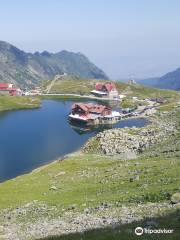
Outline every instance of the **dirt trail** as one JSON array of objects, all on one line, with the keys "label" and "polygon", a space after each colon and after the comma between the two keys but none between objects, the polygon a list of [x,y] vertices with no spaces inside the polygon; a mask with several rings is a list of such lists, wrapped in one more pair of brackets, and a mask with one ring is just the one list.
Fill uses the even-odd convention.
[{"label": "dirt trail", "polygon": [[57,79],[55,78],[54,78],[49,85],[48,84],[46,91],[48,95],[51,89],[55,83]]}]

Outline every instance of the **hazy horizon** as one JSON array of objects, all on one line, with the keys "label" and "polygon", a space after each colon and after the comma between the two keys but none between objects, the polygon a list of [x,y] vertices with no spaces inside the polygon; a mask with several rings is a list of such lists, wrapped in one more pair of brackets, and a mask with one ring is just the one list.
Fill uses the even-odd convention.
[{"label": "hazy horizon", "polygon": [[0,40],[8,42],[27,52],[43,51],[56,52],[64,50],[83,53],[94,63],[105,71],[109,77],[116,79],[121,78],[146,78],[160,76],[179,67],[180,51],[177,46],[180,40],[180,13],[179,15],[180,3],[178,0],[168,1],[157,1],[153,0],[148,2],[144,0],[138,0],[134,1],[102,0],[97,1],[93,0],[89,1],[83,0],[40,0],[38,1],[32,0],[28,2],[21,0],[2,0],[0,4],[0,25],[1,31]]}]

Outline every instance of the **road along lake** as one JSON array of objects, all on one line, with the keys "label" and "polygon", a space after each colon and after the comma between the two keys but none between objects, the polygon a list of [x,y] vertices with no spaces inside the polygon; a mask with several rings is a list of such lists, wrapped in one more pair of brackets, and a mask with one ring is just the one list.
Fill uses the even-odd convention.
[{"label": "road along lake", "polygon": [[[43,100],[41,108],[30,110],[25,110],[6,112],[0,113],[0,182],[7,180],[28,172],[42,165],[52,161],[60,157],[77,150],[91,137],[95,135],[99,131],[103,130],[102,126],[91,131],[88,129],[82,129],[76,126],[72,126],[68,123],[67,118],[71,108],[73,101]],[[120,127],[119,128],[136,126],[137,127],[141,127],[147,124],[147,120],[143,119],[131,119],[127,120],[123,120],[112,126],[113,128]]]}]

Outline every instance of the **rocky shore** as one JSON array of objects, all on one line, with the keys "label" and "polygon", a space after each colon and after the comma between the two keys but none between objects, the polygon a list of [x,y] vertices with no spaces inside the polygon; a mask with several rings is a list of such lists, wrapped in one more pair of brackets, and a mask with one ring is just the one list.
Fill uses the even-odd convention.
[{"label": "rocky shore", "polygon": [[168,113],[164,112],[165,113],[160,113],[149,118],[149,124],[141,129],[135,127],[129,128],[122,128],[106,130],[98,134],[87,142],[83,148],[83,152],[87,153],[92,152],[100,154],[104,154],[109,156],[113,156],[122,160],[135,159],[139,154],[144,152],[147,149],[156,144],[166,140],[169,136],[174,134],[178,130],[179,122],[171,116],[176,113],[177,109],[172,112]]}]

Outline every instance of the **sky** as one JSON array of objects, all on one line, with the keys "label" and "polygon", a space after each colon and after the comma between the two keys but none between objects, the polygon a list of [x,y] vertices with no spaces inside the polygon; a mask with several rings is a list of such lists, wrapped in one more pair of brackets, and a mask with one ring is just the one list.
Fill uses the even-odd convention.
[{"label": "sky", "polygon": [[132,78],[146,78],[160,76],[179,67],[180,67],[180,0],[0,0],[0,40],[6,41],[27,52],[43,51],[58,52],[65,49],[70,51],[83,53],[94,63],[105,71],[109,77],[115,79]]}]

